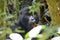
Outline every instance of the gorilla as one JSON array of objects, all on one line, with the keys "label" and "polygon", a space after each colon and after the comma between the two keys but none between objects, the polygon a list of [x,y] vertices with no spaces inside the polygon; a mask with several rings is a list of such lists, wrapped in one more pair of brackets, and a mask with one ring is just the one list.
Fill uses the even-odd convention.
[{"label": "gorilla", "polygon": [[21,11],[19,17],[17,21],[18,22],[14,24],[11,28],[14,33],[15,31],[14,32],[15,28],[20,27],[24,30],[25,30],[25,34],[26,33],[32,29],[34,27],[31,27],[31,24],[36,23],[37,25],[39,21],[39,17],[37,12],[35,11],[34,10],[34,15],[31,15],[33,14],[28,11],[30,11],[29,7],[24,7]]}]

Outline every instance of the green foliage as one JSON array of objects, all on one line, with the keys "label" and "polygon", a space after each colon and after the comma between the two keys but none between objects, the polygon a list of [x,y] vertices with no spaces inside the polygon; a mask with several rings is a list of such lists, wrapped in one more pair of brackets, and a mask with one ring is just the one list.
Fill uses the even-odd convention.
[{"label": "green foliage", "polygon": [[39,39],[42,40],[50,40],[52,36],[58,36],[57,31],[57,30],[59,26],[50,26],[52,27],[47,27],[43,33],[43,35],[42,33],[43,37]]},{"label": "green foliage", "polygon": [[36,11],[40,16],[40,8],[41,6],[45,6],[44,3],[40,3],[35,1],[37,0],[33,0],[32,4],[33,5],[28,8],[30,8],[30,12],[29,10],[30,13],[31,11],[34,16],[34,11]]},{"label": "green foliage", "polygon": [[[0,0],[0,31],[2,31],[2,34],[0,34],[0,40],[5,40],[6,34],[11,34],[12,33],[12,29],[11,31],[10,26],[14,24],[14,23],[18,21],[15,20],[17,20],[19,16],[19,12],[21,8],[25,5],[29,5],[28,4],[29,2],[27,1],[31,1],[29,0],[25,1],[28,3],[25,3],[23,6],[22,2],[23,3],[22,1],[18,0],[8,0],[8,3],[6,3],[6,0]],[[52,26],[54,27],[47,27],[43,33],[42,35],[44,35],[38,40],[50,40],[49,37],[53,36],[51,35],[57,36],[58,35],[57,32],[57,28],[59,27],[56,26]],[[33,5],[28,8],[30,8],[30,12],[29,10],[30,13],[31,11],[34,16],[34,11],[38,12],[39,14],[40,12],[40,7],[42,6],[46,6],[42,3],[36,2],[36,0],[33,0],[32,4]],[[13,10],[11,14],[10,15],[8,11],[7,13],[6,11],[8,7],[9,6],[6,6],[10,4],[13,4],[13,8],[14,12]],[[24,30],[17,30],[17,29],[14,31],[19,32],[24,32]],[[49,13],[49,11],[48,10],[46,14],[47,16],[48,14],[47,13]],[[52,4],[53,2],[51,0],[51,5],[54,6]],[[56,13],[57,10],[54,9]],[[55,0],[53,0],[53,1],[54,1]],[[54,4],[55,4],[55,3],[54,2]],[[56,15],[56,14],[55,13],[55,15]],[[11,19],[13,20],[10,20]],[[27,37],[27,36],[26,35],[26,37]]]},{"label": "green foliage", "polygon": [[[4,1],[2,0],[0,0],[0,12],[3,12],[4,10]],[[2,4],[2,2],[3,2],[3,3]]]}]

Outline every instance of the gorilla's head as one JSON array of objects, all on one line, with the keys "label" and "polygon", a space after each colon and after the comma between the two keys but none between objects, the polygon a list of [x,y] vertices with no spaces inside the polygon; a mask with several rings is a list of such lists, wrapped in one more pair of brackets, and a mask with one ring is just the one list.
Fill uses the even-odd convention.
[{"label": "gorilla's head", "polygon": [[21,22],[25,25],[29,25],[33,23],[36,23],[36,25],[39,21],[39,17],[37,12],[35,10],[34,12],[34,16],[31,11],[31,13],[28,11],[30,11],[29,7],[26,7],[22,9],[20,13],[20,18]]}]

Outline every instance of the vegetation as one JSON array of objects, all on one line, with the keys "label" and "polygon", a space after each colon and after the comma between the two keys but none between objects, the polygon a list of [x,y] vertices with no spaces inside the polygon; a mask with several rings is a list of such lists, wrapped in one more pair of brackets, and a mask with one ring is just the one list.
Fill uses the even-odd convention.
[{"label": "vegetation", "polygon": [[[31,1],[33,0],[27,1],[29,0],[0,0],[0,32],[3,32],[1,33],[0,34],[0,40],[5,40],[6,36],[6,34],[8,34],[12,33],[11,28],[10,30],[10,26],[14,24],[16,21],[17,23],[18,16],[19,18],[19,13],[22,8],[26,6],[30,6],[30,10],[31,8],[30,13],[31,11],[34,16],[34,11],[37,11],[39,15],[40,19],[40,21],[44,21],[43,14],[44,16],[44,11],[46,9],[46,4],[47,3],[49,11],[50,11],[51,21],[52,19],[50,26],[46,28],[44,32],[41,34],[45,35],[41,38],[38,39],[41,40],[51,40],[49,39],[52,35],[57,36],[58,36],[57,31],[57,29],[60,25],[60,7],[59,3],[60,5],[60,0],[46,0],[46,3],[45,4],[45,0],[38,0],[40,1],[35,0]],[[43,11],[42,8],[43,7],[44,10]]]}]

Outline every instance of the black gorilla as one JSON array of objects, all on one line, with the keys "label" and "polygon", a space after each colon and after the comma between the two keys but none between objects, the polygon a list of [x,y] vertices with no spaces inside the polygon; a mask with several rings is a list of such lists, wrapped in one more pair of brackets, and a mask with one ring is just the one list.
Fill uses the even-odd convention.
[{"label": "black gorilla", "polygon": [[34,15],[33,17],[32,13],[29,13],[29,9],[30,11],[29,7],[26,7],[22,9],[20,13],[19,18],[17,23],[15,23],[15,25],[11,27],[14,33],[15,28],[19,27],[18,26],[22,28],[24,30],[25,30],[26,33],[30,30],[33,28],[29,26],[31,25],[29,24],[34,23],[38,24],[39,21],[39,17],[37,12],[35,10]]}]

